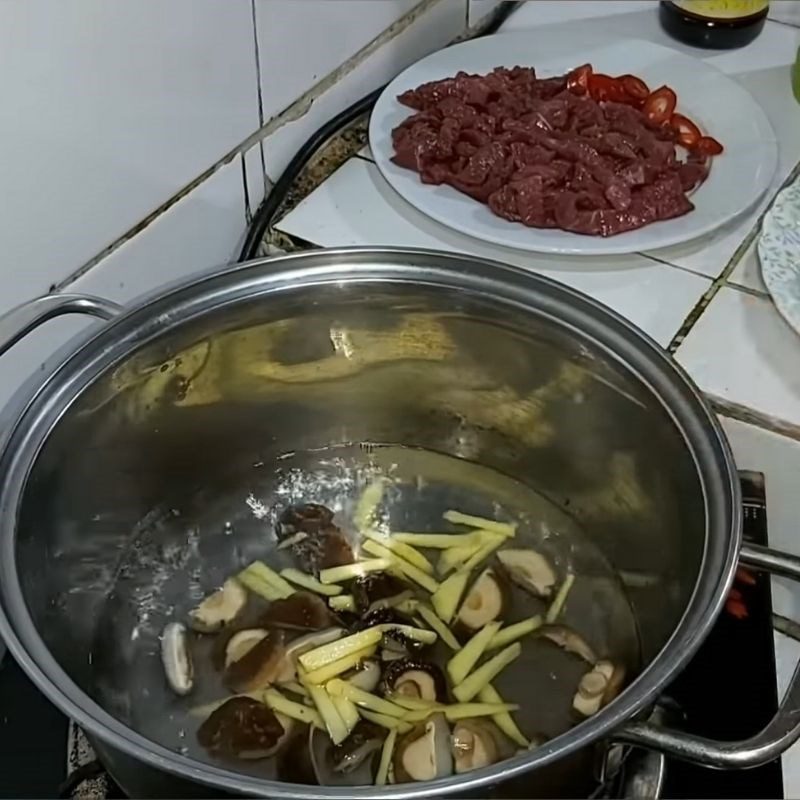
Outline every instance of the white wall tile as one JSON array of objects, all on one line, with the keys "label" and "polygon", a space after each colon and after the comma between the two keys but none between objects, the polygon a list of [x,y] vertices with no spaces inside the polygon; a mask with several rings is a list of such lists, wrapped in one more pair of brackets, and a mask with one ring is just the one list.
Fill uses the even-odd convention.
[{"label": "white wall tile", "polygon": [[310,135],[339,112],[372,90],[393,78],[404,68],[428,53],[444,46],[463,31],[465,22],[465,0],[443,0],[432,7],[411,25],[345,76],[334,86],[316,99],[306,113],[295,121],[285,125],[264,140],[267,172],[273,180],[278,177],[290,159]]},{"label": "white wall tile", "polygon": [[426,217],[400,198],[381,176],[374,164],[358,157],[352,159],[277,224],[279,229],[323,246],[368,245],[392,245],[464,252],[529,269],[575,288],[604,303],[632,321],[663,345],[667,344],[710,284],[706,278],[637,255],[606,258],[568,257],[527,253],[488,244],[448,229]]},{"label": "white wall tile", "polygon": [[0,310],[43,291],[75,270],[196,177],[258,127],[257,84],[250,0],[171,0],[167,4],[158,0],[83,0],[79,4],[55,0],[4,0],[0,5],[0,185],[7,200],[0,215],[0,233],[6,265],[13,265],[13,279],[5,280],[0,298]]},{"label": "white wall tile", "polygon": [[800,338],[784,321],[768,298],[745,293],[733,288],[723,287],[697,321],[677,352],[676,357],[703,391],[770,416],[800,426]]},{"label": "white wall tile", "polygon": [[268,120],[283,110],[313,85],[345,61],[414,7],[418,0],[294,0],[256,0],[256,28],[258,37],[264,119]]},{"label": "white wall tile", "polygon": [[182,199],[136,236],[124,244],[77,280],[65,287],[64,291],[87,293],[124,303],[171,283],[226,264],[236,257],[245,229],[245,209],[240,160],[235,159]]},{"label": "white wall tile", "polygon": [[[166,212],[144,230],[63,290],[94,295],[125,304],[140,295],[151,292],[168,283],[223,265],[237,254],[245,226],[245,216],[241,166],[238,159],[223,168]],[[0,412],[17,389],[34,373],[46,377],[61,359],[52,355],[76,334],[97,323],[82,317],[70,316],[51,321],[36,330],[6,354],[0,357]]]}]

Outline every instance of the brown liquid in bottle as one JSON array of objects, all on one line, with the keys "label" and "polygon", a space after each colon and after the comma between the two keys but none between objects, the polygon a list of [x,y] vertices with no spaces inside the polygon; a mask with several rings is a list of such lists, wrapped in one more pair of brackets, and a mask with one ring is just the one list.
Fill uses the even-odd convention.
[{"label": "brown liquid in bottle", "polygon": [[660,20],[663,27],[671,36],[683,42],[694,46],[715,49],[728,49],[741,47],[751,42],[762,30],[768,14],[768,0],[660,0]]}]

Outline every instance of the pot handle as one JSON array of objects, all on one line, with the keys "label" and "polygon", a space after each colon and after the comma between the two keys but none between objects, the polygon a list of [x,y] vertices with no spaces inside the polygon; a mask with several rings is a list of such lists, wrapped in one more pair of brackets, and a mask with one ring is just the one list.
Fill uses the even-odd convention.
[{"label": "pot handle", "polygon": [[[613,733],[614,740],[657,751],[709,767],[723,769],[748,768],[759,766],[777,758],[800,738],[800,663],[798,663],[785,694],[775,715],[764,729],[751,738],[737,741],[721,742],[642,722],[629,723]],[[761,546],[747,543],[740,549],[740,563],[777,575],[800,581],[800,558]]]},{"label": "pot handle", "polygon": [[17,306],[0,317],[0,357],[32,331],[45,322],[58,316],[74,313],[79,314],[87,314],[103,320],[110,320],[122,311],[122,306],[111,301],[86,295],[54,293],[40,297]]}]

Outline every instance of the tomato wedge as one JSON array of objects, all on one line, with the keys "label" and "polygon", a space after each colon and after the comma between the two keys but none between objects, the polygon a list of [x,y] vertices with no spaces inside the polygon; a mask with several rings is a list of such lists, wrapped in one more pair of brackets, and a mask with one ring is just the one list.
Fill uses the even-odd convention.
[{"label": "tomato wedge", "polygon": [[695,151],[704,155],[713,156],[721,154],[724,149],[721,143],[712,137],[708,136],[703,136],[698,139],[694,148]]},{"label": "tomato wedge", "polygon": [[595,73],[589,76],[589,94],[595,101],[600,102],[610,101],[617,102],[626,102],[627,98],[625,91],[621,83],[616,79],[604,74],[599,73]]},{"label": "tomato wedge", "polygon": [[642,110],[645,116],[654,124],[663,124],[668,123],[675,109],[677,102],[677,98],[675,92],[669,87],[665,85],[656,90],[649,95],[645,101]]},{"label": "tomato wedge", "polygon": [[670,126],[677,132],[677,142],[687,149],[693,149],[701,138],[701,133],[698,127],[692,121],[682,114],[677,113],[673,113],[670,119]]},{"label": "tomato wedge", "polygon": [[643,80],[636,76],[629,74],[625,74],[616,79],[623,87],[627,95],[639,105],[647,99],[650,93],[649,87]]},{"label": "tomato wedge", "polygon": [[572,70],[567,76],[567,86],[568,90],[575,94],[582,95],[586,94],[589,90],[589,79],[593,72],[592,65],[587,63]]}]

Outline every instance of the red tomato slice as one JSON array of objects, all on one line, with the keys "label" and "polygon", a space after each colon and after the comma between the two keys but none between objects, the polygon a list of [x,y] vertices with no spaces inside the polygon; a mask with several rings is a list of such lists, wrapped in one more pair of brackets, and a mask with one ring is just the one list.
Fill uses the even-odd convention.
[{"label": "red tomato slice", "polygon": [[701,133],[698,127],[688,118],[678,113],[673,113],[670,119],[670,125],[677,133],[677,142],[688,149],[693,149],[701,138]]},{"label": "red tomato slice", "polygon": [[592,98],[598,102],[612,101],[615,102],[627,102],[627,96],[623,87],[617,80],[607,75],[598,73],[595,73],[589,76],[589,93]]},{"label": "red tomato slice", "polygon": [[638,103],[643,103],[649,95],[650,91],[646,83],[638,77],[630,74],[626,74],[617,78],[617,82],[621,83],[627,94]]},{"label": "red tomato slice", "polygon": [[589,79],[593,72],[591,64],[585,64],[572,70],[567,76],[567,87],[569,91],[579,95],[583,95],[587,93],[589,89]]},{"label": "red tomato slice", "polygon": [[724,149],[721,143],[712,137],[708,136],[702,136],[697,140],[695,147],[695,151],[705,155],[714,156],[721,154]]},{"label": "red tomato slice", "polygon": [[642,109],[645,116],[652,122],[656,124],[663,124],[669,121],[676,107],[677,99],[675,92],[669,86],[663,86],[650,94],[645,101]]}]

